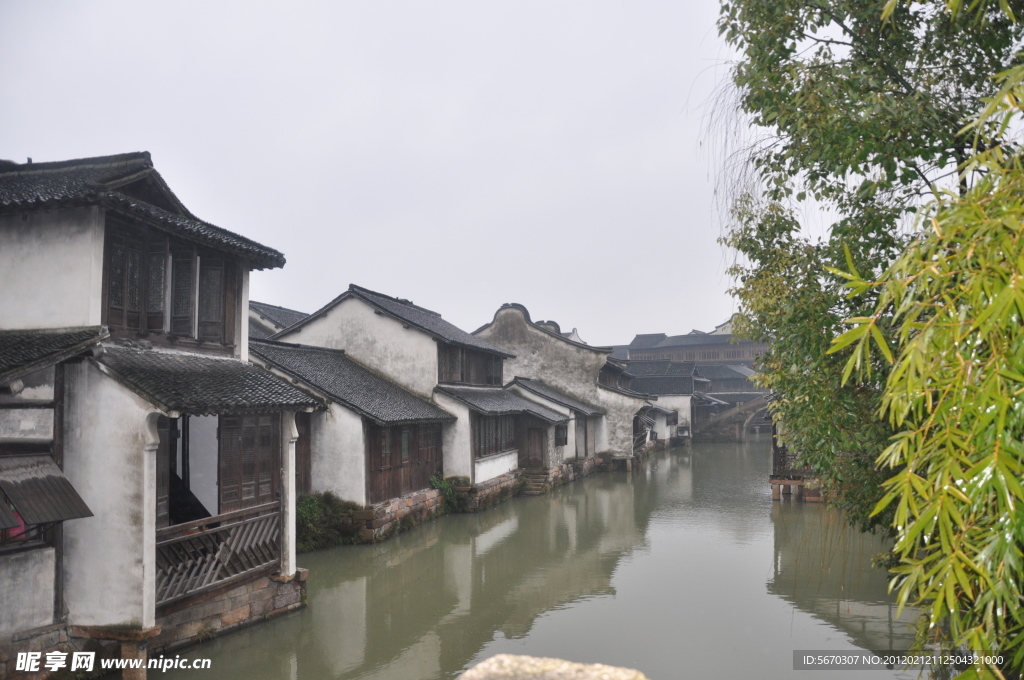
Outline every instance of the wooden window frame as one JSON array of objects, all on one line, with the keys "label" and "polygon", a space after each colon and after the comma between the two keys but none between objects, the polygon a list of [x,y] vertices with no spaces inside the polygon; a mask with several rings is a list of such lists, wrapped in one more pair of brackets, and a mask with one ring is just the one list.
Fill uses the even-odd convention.
[{"label": "wooden window frame", "polygon": [[568,442],[568,426],[564,424],[555,426],[555,446],[567,446]]},{"label": "wooden window frame", "polygon": [[490,416],[474,414],[472,420],[472,443],[474,458],[478,459],[511,451],[517,450],[516,423],[517,417],[513,415]]}]

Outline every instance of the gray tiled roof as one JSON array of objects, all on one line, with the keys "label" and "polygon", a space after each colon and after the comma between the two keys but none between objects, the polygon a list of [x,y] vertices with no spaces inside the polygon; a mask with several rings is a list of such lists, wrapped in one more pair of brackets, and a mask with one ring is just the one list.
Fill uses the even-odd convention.
[{"label": "gray tiled roof", "polygon": [[636,377],[653,376],[666,376],[670,375],[679,376],[692,376],[694,373],[695,363],[691,362],[664,360],[635,360],[628,363],[628,372]]},{"label": "gray tiled roof", "polygon": [[692,334],[673,336],[668,337],[656,345],[658,348],[696,346],[719,345],[729,344],[732,345],[745,345],[760,344],[729,334]]},{"label": "gray tiled roof", "polygon": [[249,331],[248,335],[250,339],[267,339],[276,334],[276,331],[272,329],[268,329],[263,325],[250,320],[248,325]]},{"label": "gray tiled roof", "polygon": [[525,378],[516,376],[512,382],[533,393],[589,416],[603,415],[604,411],[558,391],[539,380]]},{"label": "gray tiled roof", "polygon": [[159,407],[182,414],[201,415],[297,410],[323,406],[319,401],[264,369],[236,359],[210,357],[196,354],[176,353],[123,346],[105,346],[103,355],[96,361],[104,371]]},{"label": "gray tiled roof", "polygon": [[82,328],[0,331],[0,383],[11,381],[40,369],[59,362],[84,351],[109,335],[103,327],[84,327]]},{"label": "gray tiled roof", "polygon": [[742,380],[756,375],[756,372],[744,367],[727,365],[718,363],[701,363],[698,369],[699,374],[703,377],[713,380]]},{"label": "gray tiled roof", "polygon": [[307,317],[310,314],[286,308],[265,303],[250,300],[249,307],[281,328],[287,328]]},{"label": "gray tiled roof", "polygon": [[569,419],[561,414],[522,397],[504,388],[498,387],[486,387],[455,385],[439,385],[434,390],[453,397],[469,406],[473,410],[486,415],[530,414],[550,423],[557,423],[564,422]]},{"label": "gray tiled roof", "polygon": [[198,219],[182,207],[183,214],[177,214],[117,191],[119,185],[145,177],[153,177],[162,187],[166,185],[155,170],[148,151],[110,156],[89,158],[47,163],[17,164],[8,163],[0,164],[0,209],[25,209],[62,204],[100,204],[142,219],[160,229],[189,240],[247,257],[254,268],[282,267],[285,262],[283,253],[234,233]]},{"label": "gray tiled roof", "polygon": [[411,301],[390,297],[352,284],[348,291],[384,312],[396,318],[420,329],[435,337],[450,343],[497,354],[508,357],[515,356],[508,352],[482,339],[478,338],[446,321],[438,313],[415,305]]},{"label": "gray tiled roof", "polygon": [[250,345],[250,353],[284,372],[301,380],[381,425],[396,425],[417,422],[437,422],[454,420],[455,417],[428,401],[416,396],[394,383],[372,372],[346,356],[343,351],[293,344],[253,341]]},{"label": "gray tiled roof", "polygon": [[638,334],[628,346],[630,349],[645,348],[651,348],[656,346],[667,337],[665,333],[658,333],[656,334]]}]

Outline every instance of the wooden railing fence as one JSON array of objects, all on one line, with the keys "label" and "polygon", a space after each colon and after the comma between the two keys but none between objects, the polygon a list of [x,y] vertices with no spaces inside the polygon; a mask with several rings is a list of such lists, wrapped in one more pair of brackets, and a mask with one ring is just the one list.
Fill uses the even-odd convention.
[{"label": "wooden railing fence", "polygon": [[238,580],[279,563],[281,555],[282,523],[280,501],[160,529],[156,532],[156,605],[161,605]]}]

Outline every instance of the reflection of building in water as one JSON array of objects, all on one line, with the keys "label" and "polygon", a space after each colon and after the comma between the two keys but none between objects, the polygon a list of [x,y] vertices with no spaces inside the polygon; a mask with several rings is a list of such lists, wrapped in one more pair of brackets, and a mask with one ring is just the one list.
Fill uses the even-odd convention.
[{"label": "reflection of building in water", "polygon": [[604,476],[590,480],[583,489],[557,489],[548,503],[518,502],[501,505],[486,513],[453,517],[441,525],[427,525],[390,543],[312,554],[305,561],[318,575],[310,584],[310,611],[297,619],[299,644],[311,653],[298,653],[298,677],[339,678],[353,676],[379,678],[441,678],[461,670],[500,631],[509,639],[527,634],[540,614],[569,603],[614,593],[610,580],[621,557],[643,543],[648,513],[637,512],[636,488]]},{"label": "reflection of building in water", "polygon": [[886,572],[871,565],[871,556],[886,551],[887,545],[880,537],[859,532],[847,525],[840,515],[822,506],[776,502],[772,507],[775,541],[773,574],[767,590],[847,634],[855,645],[875,652],[911,648],[914,641],[914,611],[908,610],[897,620],[897,608],[888,595],[888,576]]}]

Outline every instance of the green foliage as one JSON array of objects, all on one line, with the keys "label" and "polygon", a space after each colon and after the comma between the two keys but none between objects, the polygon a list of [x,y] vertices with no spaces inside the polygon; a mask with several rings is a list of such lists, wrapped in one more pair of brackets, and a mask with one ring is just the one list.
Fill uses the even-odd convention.
[{"label": "green foliage", "polygon": [[[1003,88],[969,128],[978,135],[979,149],[963,170],[975,183],[965,194],[945,194],[930,206],[922,233],[878,280],[869,282],[853,270],[845,274],[852,293],[879,286],[880,292],[873,315],[849,320],[854,327],[836,340],[836,348],[852,347],[846,370],[856,376],[882,345],[869,329],[883,316],[891,315],[897,352],[883,393],[882,410],[897,432],[878,464],[897,471],[884,485],[885,493],[877,508],[893,510],[900,564],[894,568],[900,603],[927,607],[931,631],[947,631],[946,645],[963,645],[972,650],[1009,652],[1013,661],[1002,668],[978,667],[963,677],[1002,677],[1005,671],[1024,671],[1024,486],[1024,286],[1024,160],[1021,155],[1024,89],[1024,66],[1018,66],[1003,75]],[[1016,130],[1014,144],[991,136]]]},{"label": "green foliage", "polygon": [[[884,271],[906,247],[905,227],[922,202],[944,185],[960,187],[957,166],[971,154],[972,133],[963,126],[997,88],[989,76],[1011,63],[1015,41],[1023,35],[1015,23],[997,10],[980,9],[972,15],[946,12],[943,3],[887,3],[883,0],[723,0],[718,30],[741,55],[732,76],[740,94],[740,110],[769,135],[745,151],[756,182],[751,186],[732,186],[732,223],[722,241],[740,255],[732,270],[741,312],[740,333],[771,345],[760,366],[762,382],[779,395],[772,408],[786,443],[823,476],[827,498],[863,529],[889,528],[889,516],[872,514],[887,474],[877,470],[873,460],[887,445],[893,426],[876,418],[889,365],[883,352],[864,355],[854,380],[843,380],[844,359],[826,353],[848,317],[873,320],[860,331],[880,348],[889,346],[889,318],[874,315],[879,289],[866,283],[858,296],[848,297],[837,271],[860,272],[869,280]],[[800,204],[810,200],[830,222],[822,238],[810,238],[796,214]]]},{"label": "green foliage", "polygon": [[362,509],[358,504],[348,501],[343,501],[330,491],[299,495],[296,504],[296,518],[297,548],[298,552],[306,552],[357,541],[358,527],[353,517],[355,513]]},{"label": "green foliage", "polygon": [[467,508],[468,502],[467,494],[463,491],[459,491],[456,487],[469,487],[470,483],[468,478],[455,476],[454,477],[442,478],[440,474],[436,474],[429,480],[431,488],[440,490],[445,502],[446,510],[450,512],[465,512]]}]

